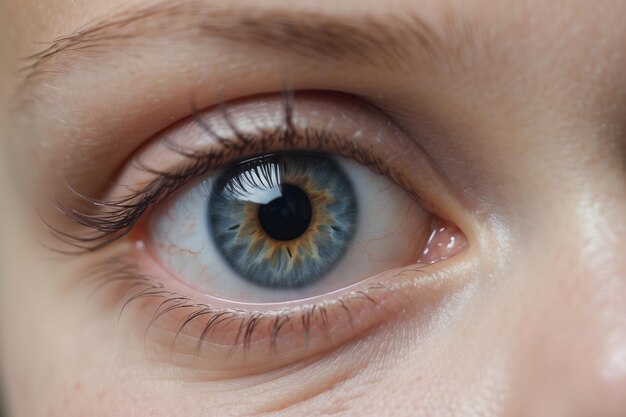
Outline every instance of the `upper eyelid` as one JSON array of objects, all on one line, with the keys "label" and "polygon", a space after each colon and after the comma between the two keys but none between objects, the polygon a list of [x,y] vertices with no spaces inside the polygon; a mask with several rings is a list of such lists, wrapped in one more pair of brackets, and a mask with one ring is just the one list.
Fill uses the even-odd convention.
[{"label": "upper eyelid", "polygon": [[[342,90],[359,96],[378,97],[390,87],[389,70],[361,64],[353,69],[368,70],[370,75],[379,76],[380,84],[354,85],[352,80],[337,72],[336,60],[327,57],[314,63],[330,77],[319,77],[313,86],[307,70],[312,64],[283,48],[290,42],[279,42],[268,48],[246,48],[246,42],[216,42],[207,48],[207,34],[200,36],[201,43],[187,28],[185,18],[192,14],[203,22],[214,8],[197,9],[172,5],[178,17],[167,26],[159,19],[172,13],[160,13],[160,9],[130,9],[62,39],[35,59],[43,58],[22,86],[15,101],[21,126],[26,134],[33,136],[33,152],[42,168],[36,180],[54,196],[63,195],[63,180],[71,180],[77,189],[92,194],[104,186],[124,160],[155,134],[171,124],[188,116],[188,101],[193,95],[201,108],[242,97],[276,91],[286,84],[293,89],[307,88]],[[449,80],[451,70],[467,71],[466,59],[481,41],[480,30],[467,31],[474,23],[437,8],[432,18],[416,18],[431,21],[428,26],[439,34],[428,43],[430,49],[419,48],[426,56],[412,63],[411,77],[425,85],[438,76]],[[246,9],[240,17],[262,30],[271,31],[272,15],[276,25],[286,28],[299,24],[302,14],[257,5]],[[318,8],[311,24],[313,34],[324,30],[330,18],[347,28],[354,24],[354,34],[372,33],[370,26],[372,15],[364,12],[335,16]],[[119,30],[121,25],[131,32],[141,32],[144,25],[137,26],[137,15],[158,32],[142,31],[150,39],[138,38]],[[397,29],[402,26],[395,15],[381,16],[381,25]],[[372,47],[378,42],[372,39],[368,54],[361,55],[358,48],[353,50],[368,62],[382,49]],[[404,32],[415,35],[411,21],[414,11],[407,10]],[[162,65],[164,53],[174,48],[177,52],[168,65]],[[78,44],[91,36],[103,42]],[[397,94],[391,92],[385,105],[392,104]],[[241,81],[251,70],[255,75]],[[384,38],[387,31],[375,31]],[[107,28],[104,33],[99,30],[102,25]],[[391,37],[404,38],[403,33]],[[400,54],[405,60],[412,56]],[[52,177],[61,180],[53,184]],[[433,67],[423,64],[438,63]]]},{"label": "upper eyelid", "polygon": [[[376,152],[365,148],[345,137],[337,136],[338,125],[327,130],[305,129],[293,120],[294,114],[290,93],[283,93],[280,102],[281,112],[279,124],[274,128],[253,127],[254,140],[250,141],[246,137],[249,132],[240,132],[238,127],[228,115],[229,105],[219,106],[218,118],[222,120],[222,127],[230,132],[230,140],[219,136],[224,134],[216,128],[205,135],[221,145],[216,148],[207,149],[192,143],[173,148],[166,132],[162,133],[162,137],[147,147],[146,152],[163,153],[159,146],[173,152],[170,156],[176,157],[168,168],[163,160],[153,168],[143,163],[141,153],[132,158],[130,164],[131,172],[139,170],[151,179],[130,185],[122,176],[115,183],[108,197],[101,199],[95,199],[75,193],[78,203],[58,202],[57,206],[64,215],[91,232],[84,234],[69,233],[50,225],[53,235],[72,247],[71,254],[97,250],[126,235],[143,214],[175,191],[189,180],[240,158],[265,153],[272,145],[281,150],[293,148],[294,137],[310,141],[308,150],[315,150],[311,145],[325,152],[336,152],[344,156],[353,158],[374,170],[390,177],[430,211],[445,205],[431,201],[429,191],[413,188],[416,180],[400,175],[390,162],[379,157]],[[421,183],[435,182],[433,173],[428,170],[427,156],[416,150],[414,163],[423,165]],[[350,105],[363,110],[371,108],[351,97],[330,95],[338,100],[337,109]],[[199,121],[197,114],[190,124],[204,134],[209,126]],[[324,104],[327,97],[320,98],[316,92],[309,99],[311,106]],[[389,126],[385,114],[375,109],[370,109],[378,114],[380,125]],[[403,135],[402,139],[407,142],[404,146],[417,146],[413,140]],[[307,103],[307,94],[298,95],[298,99]],[[197,136],[186,132],[178,135],[185,138]],[[264,98],[255,98],[250,105],[256,106],[256,101]],[[403,147],[402,151],[406,153],[410,148]],[[437,212],[442,218],[450,217]],[[177,126],[173,126],[174,131],[181,129]],[[195,152],[190,158],[189,152]]]}]

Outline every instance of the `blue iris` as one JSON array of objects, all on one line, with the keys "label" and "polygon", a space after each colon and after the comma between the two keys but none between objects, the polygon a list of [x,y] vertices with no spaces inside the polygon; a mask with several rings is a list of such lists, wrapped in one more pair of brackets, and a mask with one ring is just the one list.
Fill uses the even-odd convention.
[{"label": "blue iris", "polygon": [[325,155],[301,153],[268,155],[241,162],[224,171],[214,183],[208,209],[210,235],[219,251],[228,264],[243,278],[260,286],[272,288],[297,288],[306,286],[320,280],[338,261],[345,253],[355,231],[357,220],[357,204],[355,194],[351,183],[335,159]]}]

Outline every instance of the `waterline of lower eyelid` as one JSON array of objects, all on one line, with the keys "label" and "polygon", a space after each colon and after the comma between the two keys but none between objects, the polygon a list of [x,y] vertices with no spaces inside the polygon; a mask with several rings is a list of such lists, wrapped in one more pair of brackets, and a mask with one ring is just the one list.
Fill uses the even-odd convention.
[{"label": "waterline of lower eyelid", "polygon": [[[140,270],[153,277],[173,292],[192,298],[197,302],[217,308],[258,312],[263,313],[317,304],[329,299],[341,297],[351,293],[362,292],[381,282],[393,281],[390,277],[401,277],[400,271],[420,272],[421,268],[453,257],[465,250],[468,245],[467,239],[459,228],[434,217],[429,224],[433,233],[425,234],[425,238],[445,231],[445,238],[449,240],[452,235],[456,233],[454,243],[441,248],[441,239],[431,239],[426,240],[417,248],[423,262],[417,259],[411,264],[404,264],[343,287],[317,295],[304,297],[294,294],[292,298],[274,302],[268,301],[254,303],[206,293],[195,288],[189,283],[170,275],[166,272],[167,268],[162,265],[158,264],[158,257],[151,254],[151,247],[142,243],[135,244],[135,249],[130,253],[134,262]],[[144,231],[140,229],[131,234],[136,242],[142,242]]]}]

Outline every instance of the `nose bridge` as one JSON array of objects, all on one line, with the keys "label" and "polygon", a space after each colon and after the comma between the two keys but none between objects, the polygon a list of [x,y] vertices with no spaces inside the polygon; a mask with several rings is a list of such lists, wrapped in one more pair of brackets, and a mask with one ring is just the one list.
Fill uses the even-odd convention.
[{"label": "nose bridge", "polygon": [[568,236],[555,239],[538,259],[542,259],[524,279],[533,280],[532,289],[524,298],[533,311],[525,310],[521,328],[518,363],[512,392],[516,393],[515,409],[523,411],[514,415],[562,417],[625,417],[626,411],[626,254],[621,243],[626,239],[621,218],[617,219],[616,205],[605,207],[596,200],[589,200],[576,214],[563,221],[571,224],[561,224],[569,233],[555,232],[555,236]]}]

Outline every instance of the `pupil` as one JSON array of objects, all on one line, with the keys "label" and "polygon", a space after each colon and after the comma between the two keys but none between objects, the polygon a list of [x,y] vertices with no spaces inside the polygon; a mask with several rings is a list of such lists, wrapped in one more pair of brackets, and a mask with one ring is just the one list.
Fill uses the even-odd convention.
[{"label": "pupil", "polygon": [[259,205],[258,215],[260,224],[266,233],[272,238],[276,240],[285,241],[296,239],[306,232],[310,224],[312,215],[311,203],[308,197],[304,191],[298,187],[288,184],[282,184],[281,189],[282,195],[266,204]]}]

